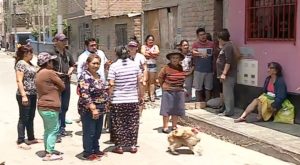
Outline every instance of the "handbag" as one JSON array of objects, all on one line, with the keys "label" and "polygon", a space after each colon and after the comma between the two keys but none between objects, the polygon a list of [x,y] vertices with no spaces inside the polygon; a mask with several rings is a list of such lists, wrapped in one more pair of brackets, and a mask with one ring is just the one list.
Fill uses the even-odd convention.
[{"label": "handbag", "polygon": [[282,104],[282,107],[276,114],[274,118],[274,122],[277,122],[290,124],[294,124],[294,120],[295,114],[294,105],[287,99],[286,98]]}]

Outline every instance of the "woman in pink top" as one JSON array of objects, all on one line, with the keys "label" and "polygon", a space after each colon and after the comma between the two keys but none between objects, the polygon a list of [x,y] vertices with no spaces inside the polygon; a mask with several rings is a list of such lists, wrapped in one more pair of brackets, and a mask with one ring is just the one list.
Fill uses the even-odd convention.
[{"label": "woman in pink top", "polygon": [[159,55],[160,51],[158,46],[154,44],[154,36],[152,35],[148,35],[145,40],[145,45],[142,45],[141,49],[141,53],[146,57],[147,61],[146,60],[148,71],[148,78],[146,90],[149,95],[150,101],[154,102],[155,100],[155,95],[154,95],[157,69],[157,65],[156,62],[157,58]]}]

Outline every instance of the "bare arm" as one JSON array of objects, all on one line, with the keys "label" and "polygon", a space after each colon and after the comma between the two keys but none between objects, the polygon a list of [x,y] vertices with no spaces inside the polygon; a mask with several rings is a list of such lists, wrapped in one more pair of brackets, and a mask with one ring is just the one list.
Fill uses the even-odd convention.
[{"label": "bare arm", "polygon": [[16,80],[18,88],[19,91],[22,97],[26,96],[26,92],[25,91],[23,82],[24,74],[24,73],[20,71],[16,71]]}]

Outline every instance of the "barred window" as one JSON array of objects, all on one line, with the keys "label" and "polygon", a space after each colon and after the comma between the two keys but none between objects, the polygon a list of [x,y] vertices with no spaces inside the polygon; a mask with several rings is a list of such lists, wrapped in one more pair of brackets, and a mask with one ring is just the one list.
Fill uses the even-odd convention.
[{"label": "barred window", "polygon": [[247,0],[246,21],[246,36],[247,40],[280,40],[295,41],[296,35],[296,14],[297,0]]}]

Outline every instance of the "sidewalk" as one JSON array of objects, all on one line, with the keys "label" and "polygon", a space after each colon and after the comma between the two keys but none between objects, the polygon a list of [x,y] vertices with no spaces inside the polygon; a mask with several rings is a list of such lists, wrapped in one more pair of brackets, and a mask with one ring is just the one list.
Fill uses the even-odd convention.
[{"label": "sidewalk", "polygon": [[[187,110],[186,113],[187,116],[185,120],[186,124],[190,124],[200,126],[201,129],[205,130],[205,133],[211,134],[223,140],[230,141],[234,143],[253,150],[258,151],[277,158],[290,162],[297,164],[300,164],[300,125],[296,124],[291,125],[271,122],[243,123],[234,123],[233,119],[237,117],[242,113],[242,109],[236,109],[236,115],[232,118],[223,116],[219,116],[214,113],[212,109],[197,109],[193,110]],[[255,115],[251,114],[247,120],[251,122]]]}]

